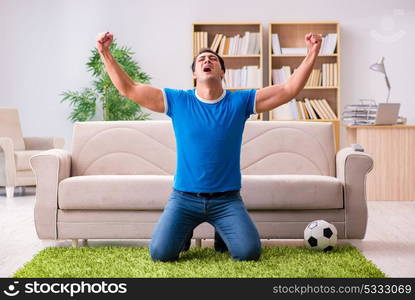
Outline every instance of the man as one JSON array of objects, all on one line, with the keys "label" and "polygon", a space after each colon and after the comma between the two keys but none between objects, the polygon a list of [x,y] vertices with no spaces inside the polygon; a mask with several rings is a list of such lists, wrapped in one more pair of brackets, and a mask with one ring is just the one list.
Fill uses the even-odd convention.
[{"label": "man", "polygon": [[176,137],[177,159],[177,166],[174,178],[173,191],[153,234],[150,246],[150,254],[153,260],[162,261],[176,261],[181,251],[185,249],[195,227],[204,222],[212,224],[235,260],[259,260],[261,245],[258,232],[247,211],[240,195],[241,182],[240,163],[240,155],[243,129],[246,121],[251,114],[269,111],[291,100],[302,90],[311,72],[321,46],[321,36],[309,33],[305,37],[308,54],[286,83],[255,90],[247,90],[232,92],[222,89],[222,80],[225,74],[225,66],[222,58],[211,50],[202,50],[195,58],[192,65],[193,77],[196,81],[196,88],[188,90],[160,89],[134,82],[118,64],[108,50],[114,36],[107,32],[99,35],[97,39],[97,47],[111,80],[122,95],[151,110],[161,113],[166,113],[172,120]]}]

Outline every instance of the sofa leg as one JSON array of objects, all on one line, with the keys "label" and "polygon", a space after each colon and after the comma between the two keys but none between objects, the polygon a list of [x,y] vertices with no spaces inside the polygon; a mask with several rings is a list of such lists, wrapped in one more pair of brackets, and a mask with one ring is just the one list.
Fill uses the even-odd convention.
[{"label": "sofa leg", "polygon": [[73,248],[77,248],[78,246],[78,239],[72,239],[72,246]]},{"label": "sofa leg", "polygon": [[14,187],[6,187],[6,194],[7,198],[13,198],[14,196]]},{"label": "sofa leg", "polygon": [[81,239],[82,245],[86,247],[87,245],[88,247],[88,240],[86,239]]},{"label": "sofa leg", "polygon": [[195,246],[196,248],[200,248],[201,246],[201,239],[195,239]]}]

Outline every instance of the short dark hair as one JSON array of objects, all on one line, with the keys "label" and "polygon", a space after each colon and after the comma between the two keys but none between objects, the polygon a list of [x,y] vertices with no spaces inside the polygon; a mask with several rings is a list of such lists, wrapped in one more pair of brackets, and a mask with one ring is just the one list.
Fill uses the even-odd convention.
[{"label": "short dark hair", "polygon": [[223,58],[216,52],[209,48],[202,48],[198,53],[193,59],[193,61],[191,67],[192,71],[195,72],[195,66],[196,58],[201,54],[206,52],[211,53],[218,57],[221,67],[224,73],[226,69],[225,66],[225,64]]}]

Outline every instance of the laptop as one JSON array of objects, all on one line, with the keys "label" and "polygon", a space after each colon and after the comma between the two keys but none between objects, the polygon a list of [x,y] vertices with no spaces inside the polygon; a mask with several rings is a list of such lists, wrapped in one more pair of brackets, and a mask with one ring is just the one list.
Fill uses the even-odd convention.
[{"label": "laptop", "polygon": [[395,125],[397,121],[399,112],[400,104],[401,103],[379,103],[377,109],[374,125]]}]

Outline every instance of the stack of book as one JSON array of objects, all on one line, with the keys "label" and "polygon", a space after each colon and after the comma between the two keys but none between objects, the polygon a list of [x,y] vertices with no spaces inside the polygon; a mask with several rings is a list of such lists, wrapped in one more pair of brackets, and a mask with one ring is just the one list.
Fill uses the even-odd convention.
[{"label": "stack of book", "polygon": [[256,66],[245,66],[241,69],[227,69],[225,73],[225,77],[223,83],[223,88],[257,88],[261,86],[261,74],[260,69]]},{"label": "stack of book", "polygon": [[228,37],[223,34],[216,34],[211,44],[210,49],[216,52],[220,55],[231,55],[235,56],[242,55],[255,55],[259,54],[260,50],[260,37],[259,33],[251,32],[245,32],[245,35],[242,37],[238,34],[233,37]]},{"label": "stack of book", "polygon": [[342,113],[342,120],[345,124],[352,125],[373,125],[376,118],[377,106],[375,100],[367,99],[360,99],[361,104],[346,105]]},{"label": "stack of book", "polygon": [[312,119],[331,120],[337,119],[336,115],[328,103],[326,99],[312,99],[304,98],[304,101],[293,99],[289,102],[281,105],[272,111],[273,120],[308,120]]},{"label": "stack of book", "polygon": [[[286,54],[291,55],[307,55],[307,48],[285,48],[280,46],[279,37],[277,33],[271,35],[272,43],[272,51],[274,55],[282,55]],[[337,33],[329,33],[322,38],[322,43],[319,54],[322,55],[327,55],[334,54],[335,52],[337,41]]]}]

